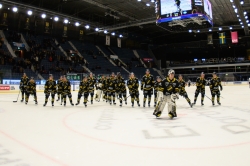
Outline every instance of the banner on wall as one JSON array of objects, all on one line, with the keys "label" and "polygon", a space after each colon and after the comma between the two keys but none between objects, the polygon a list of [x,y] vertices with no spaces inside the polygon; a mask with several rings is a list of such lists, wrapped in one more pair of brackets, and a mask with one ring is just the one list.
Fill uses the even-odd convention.
[{"label": "banner on wall", "polygon": [[208,34],[207,37],[207,44],[213,44],[213,38],[212,34]]},{"label": "banner on wall", "polygon": [[117,38],[117,45],[120,49],[121,47],[121,38]]},{"label": "banner on wall", "polygon": [[106,45],[110,46],[110,36],[108,35],[106,35]]},{"label": "banner on wall", "polygon": [[5,11],[3,14],[2,23],[0,23],[4,26],[5,26],[9,25],[7,23],[7,17],[8,15]]},{"label": "banner on wall", "polygon": [[82,30],[80,30],[79,33],[79,40],[83,40],[84,31]]},{"label": "banner on wall", "polygon": [[63,37],[67,37],[67,26],[65,24],[64,26],[63,29],[64,27],[63,32]]},{"label": "banner on wall", "polygon": [[50,24],[47,20],[45,23],[45,33],[50,33]]},{"label": "banner on wall", "polygon": [[238,43],[238,32],[236,30],[235,32],[231,32],[231,37],[232,43]]}]

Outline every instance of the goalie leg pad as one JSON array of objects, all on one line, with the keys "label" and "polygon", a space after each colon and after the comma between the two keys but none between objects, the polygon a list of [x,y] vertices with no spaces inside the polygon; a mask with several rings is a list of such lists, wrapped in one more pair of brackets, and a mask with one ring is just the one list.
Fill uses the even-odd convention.
[{"label": "goalie leg pad", "polygon": [[155,114],[158,118],[160,116],[163,111],[165,106],[167,103],[167,98],[169,97],[170,99],[170,96],[164,96],[163,100],[159,102],[158,103],[154,113],[154,116]]}]

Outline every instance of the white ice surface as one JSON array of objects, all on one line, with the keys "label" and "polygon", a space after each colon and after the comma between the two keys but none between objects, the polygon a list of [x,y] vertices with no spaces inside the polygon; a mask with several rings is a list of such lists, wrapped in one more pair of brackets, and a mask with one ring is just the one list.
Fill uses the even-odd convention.
[{"label": "white ice surface", "polygon": [[[204,106],[200,106],[200,95],[195,108],[190,108],[185,99],[181,97],[177,102],[177,111],[178,117],[172,120],[168,118],[166,108],[160,119],[156,119],[152,114],[154,109],[152,101],[150,108],[137,107],[131,108],[130,97],[128,104],[120,108],[118,102],[116,106],[111,106],[102,101],[96,102],[92,105],[88,103],[87,109],[82,105],[72,107],[67,100],[67,107],[61,106],[57,101],[52,109],[50,102],[46,107],[41,106],[44,102],[44,93],[38,92],[38,100],[39,104],[35,105],[31,96],[28,106],[20,102],[14,103],[11,101],[16,100],[17,94],[6,94],[0,93],[0,165],[13,166],[97,166],[186,166],[250,166],[250,94],[250,88],[247,86],[224,86],[224,90],[222,91],[221,106],[212,106],[209,99],[205,98]],[[193,102],[195,87],[186,87],[187,91],[190,98]],[[76,102],[77,92],[73,92],[73,101]],[[206,95],[210,97],[209,87],[206,87]],[[141,106],[142,104],[142,94],[141,97]]]}]

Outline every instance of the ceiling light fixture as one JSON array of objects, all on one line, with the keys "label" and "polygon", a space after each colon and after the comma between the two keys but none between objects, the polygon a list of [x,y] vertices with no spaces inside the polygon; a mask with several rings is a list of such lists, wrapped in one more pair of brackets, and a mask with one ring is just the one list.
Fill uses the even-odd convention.
[{"label": "ceiling light fixture", "polygon": [[54,17],[54,21],[58,21],[60,19],[58,17]]},{"label": "ceiling light fixture", "polygon": [[43,19],[46,18],[46,14],[42,14],[41,16]]},{"label": "ceiling light fixture", "polygon": [[66,24],[68,24],[69,23],[68,19],[65,19],[64,22]]},{"label": "ceiling light fixture", "polygon": [[28,11],[27,12],[28,15],[32,15],[33,12],[30,10]]},{"label": "ceiling light fixture", "polygon": [[18,10],[18,8],[17,7],[13,7],[12,11],[13,9],[13,12],[17,12]]}]

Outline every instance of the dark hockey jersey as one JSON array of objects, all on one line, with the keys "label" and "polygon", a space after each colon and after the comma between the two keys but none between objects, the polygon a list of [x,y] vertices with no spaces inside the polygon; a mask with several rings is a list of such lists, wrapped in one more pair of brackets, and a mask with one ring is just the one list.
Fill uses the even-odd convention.
[{"label": "dark hockey jersey", "polygon": [[87,81],[81,81],[79,87],[79,93],[85,93],[89,91],[89,82]]},{"label": "dark hockey jersey", "polygon": [[90,78],[92,77],[88,77],[89,88],[89,92],[93,92],[94,90],[95,85],[96,87],[96,79],[94,77]]},{"label": "dark hockey jersey", "polygon": [[36,82],[34,81],[29,81],[27,84],[26,90],[29,94],[33,94],[36,93]]},{"label": "dark hockey jersey", "polygon": [[62,84],[60,84],[62,81],[60,78],[57,82],[57,91],[60,92],[62,91],[62,87],[60,85]]},{"label": "dark hockey jersey", "polygon": [[154,91],[155,95],[158,91],[163,91],[162,81],[158,82],[157,80],[154,85]]},{"label": "dark hockey jersey", "polygon": [[107,80],[107,91],[112,92],[116,92],[117,88],[117,80],[115,78],[111,77],[108,79]]},{"label": "dark hockey jersey", "polygon": [[222,89],[221,81],[219,77],[215,77],[217,78],[212,78],[210,81],[210,89],[213,90],[219,90],[219,87]]},{"label": "dark hockey jersey", "polygon": [[205,89],[206,82],[205,78],[198,77],[196,81],[196,85],[197,89]]},{"label": "dark hockey jersey", "polygon": [[119,92],[126,91],[125,81],[122,77],[118,77],[117,80],[117,91]]},{"label": "dark hockey jersey", "polygon": [[56,87],[57,89],[56,82],[55,80],[54,80],[47,80],[44,87],[44,93],[56,93]]},{"label": "dark hockey jersey", "polygon": [[154,82],[154,78],[153,75],[148,74],[150,75],[145,75],[142,77],[141,84],[141,89],[145,90],[149,90],[153,89],[155,81]]},{"label": "dark hockey jersey", "polygon": [[30,80],[27,76],[25,77],[21,77],[20,86],[22,87],[26,87],[28,83]]},{"label": "dark hockey jersey", "polygon": [[162,91],[164,95],[169,95],[179,93],[179,84],[178,82],[174,77],[171,81],[168,77],[163,80],[162,81],[162,86],[161,91]]},{"label": "dark hockey jersey", "polygon": [[136,78],[129,78],[127,82],[127,86],[129,89],[129,91],[138,91],[139,86],[139,82],[138,78],[134,77]]},{"label": "dark hockey jersey", "polygon": [[62,81],[60,84],[60,85],[62,88],[62,93],[67,94],[71,93],[71,86],[70,81],[66,80],[67,81]]}]

